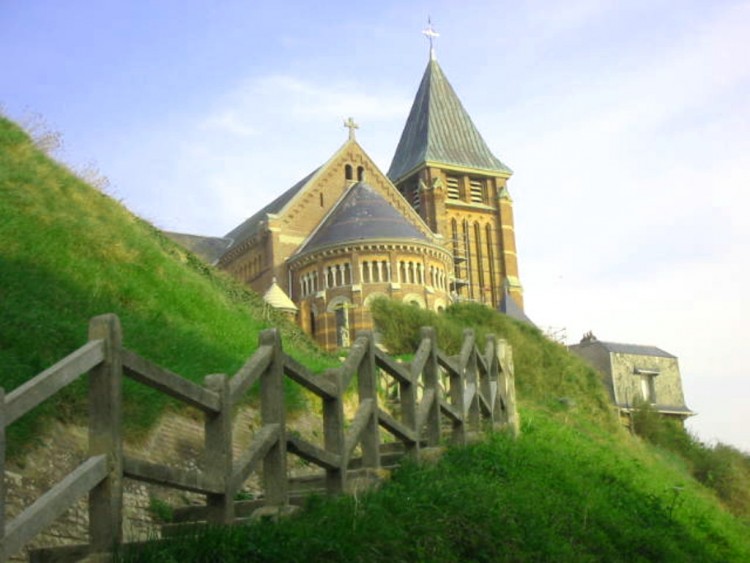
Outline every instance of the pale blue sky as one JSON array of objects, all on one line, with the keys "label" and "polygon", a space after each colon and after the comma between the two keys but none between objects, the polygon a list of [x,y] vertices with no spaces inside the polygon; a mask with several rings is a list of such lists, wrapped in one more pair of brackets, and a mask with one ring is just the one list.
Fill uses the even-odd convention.
[{"label": "pale blue sky", "polygon": [[96,167],[111,180],[110,192],[135,212],[164,229],[221,236],[325,160],[346,140],[342,120],[351,114],[359,123],[358,139],[383,170],[387,169],[427,60],[427,43],[421,33],[429,13],[438,32],[437,59],[493,152],[516,172],[509,183],[515,206],[521,273],[528,313],[539,325],[566,328],[570,344],[590,329],[602,340],[658,345],[679,357],[688,405],[699,413],[689,424],[704,440],[719,439],[750,451],[750,347],[744,341],[748,304],[750,227],[744,215],[750,206],[750,2],[637,0],[625,2],[598,0],[495,2],[310,2],[80,1],[0,0],[0,103],[7,115],[23,123],[36,113],[66,141],[58,156],[75,168]]}]

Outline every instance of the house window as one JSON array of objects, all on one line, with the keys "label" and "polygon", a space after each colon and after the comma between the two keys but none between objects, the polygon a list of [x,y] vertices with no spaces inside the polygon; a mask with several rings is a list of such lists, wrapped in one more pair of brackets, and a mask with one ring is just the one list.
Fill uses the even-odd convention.
[{"label": "house window", "polygon": [[357,169],[357,180],[361,182],[362,181],[364,181],[364,168],[363,166],[359,166]]},{"label": "house window", "polygon": [[353,179],[353,168],[350,164],[346,164],[348,165],[345,165],[345,178],[347,181]]},{"label": "house window", "polygon": [[641,385],[642,389],[643,399],[647,402],[651,404],[655,403],[655,395],[654,380],[654,376],[648,375],[643,375],[641,381]]},{"label": "house window", "polygon": [[641,376],[641,391],[643,400],[650,404],[656,403],[655,382],[655,378],[659,373],[659,369],[649,369],[635,368],[634,370],[635,374]]}]

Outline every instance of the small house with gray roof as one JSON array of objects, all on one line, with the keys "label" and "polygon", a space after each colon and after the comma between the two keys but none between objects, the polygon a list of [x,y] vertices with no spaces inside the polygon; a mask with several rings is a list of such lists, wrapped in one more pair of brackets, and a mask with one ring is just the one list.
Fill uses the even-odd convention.
[{"label": "small house with gray roof", "polygon": [[600,374],[611,400],[625,420],[639,404],[648,403],[658,412],[663,415],[683,420],[695,414],[686,406],[677,357],[655,346],[628,344],[600,341],[591,333],[587,333],[578,344],[570,346],[570,350],[588,361]]},{"label": "small house with gray roof", "polygon": [[349,139],[324,163],[224,236],[212,239],[167,233],[171,237],[233,275],[295,315],[300,326],[328,350],[348,345],[360,330],[372,330],[369,302],[382,295],[438,312],[456,301],[475,301],[523,319],[523,291],[519,280],[512,203],[507,184],[512,172],[490,150],[441,69],[432,51],[387,175],[382,172],[355,139],[355,123],[350,119],[345,124],[349,129]]}]

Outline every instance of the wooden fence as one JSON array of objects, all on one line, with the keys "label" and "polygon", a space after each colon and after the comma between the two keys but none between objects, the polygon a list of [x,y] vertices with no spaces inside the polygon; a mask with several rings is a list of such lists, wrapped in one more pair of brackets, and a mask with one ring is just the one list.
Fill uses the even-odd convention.
[{"label": "wooden fence", "polygon": [[[371,333],[358,336],[342,365],[317,376],[284,353],[277,329],[262,331],[258,349],[232,378],[222,374],[208,375],[201,386],[152,363],[122,346],[122,333],[118,317],[110,314],[97,317],[90,321],[88,343],[7,395],[0,387],[0,563],[16,552],[88,493],[89,544],[68,549],[70,554],[106,554],[123,541],[123,479],[127,478],[206,495],[207,521],[215,523],[231,523],[234,518],[234,498],[252,472],[262,468],[265,505],[284,507],[288,502],[287,453],[293,453],[325,470],[327,491],[333,495],[344,491],[350,459],[359,445],[363,468],[380,467],[381,427],[403,444],[408,455],[441,442],[441,416],[450,421],[450,440],[464,444],[468,431],[492,425],[508,425],[517,432],[511,351],[505,342],[489,336],[481,353],[470,330],[466,330],[460,355],[449,357],[437,348],[433,328],[422,328],[421,342],[410,365],[399,363],[375,347]],[[10,522],[5,522],[5,428],[84,374],[89,374],[89,439],[88,458]],[[123,455],[122,379],[126,376],[203,411],[205,419],[205,457],[201,469],[184,470]],[[283,384],[286,375],[322,400],[324,444],[315,444],[287,432]],[[262,426],[238,460],[233,459],[231,407],[259,381]],[[395,416],[382,407],[377,377],[390,376],[398,384],[399,416]],[[343,397],[356,375],[359,402],[353,420],[345,421]]]}]

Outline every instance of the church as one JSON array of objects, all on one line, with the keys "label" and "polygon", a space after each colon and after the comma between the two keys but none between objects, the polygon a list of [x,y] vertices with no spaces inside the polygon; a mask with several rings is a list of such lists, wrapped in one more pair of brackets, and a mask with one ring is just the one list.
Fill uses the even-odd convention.
[{"label": "church", "polygon": [[523,291],[519,280],[512,203],[507,184],[513,172],[491,152],[445,75],[432,50],[387,174],[382,172],[356,140],[354,120],[347,119],[348,139],[328,160],[220,239],[170,233],[166,234],[251,287],[275,307],[286,312],[325,349],[332,350],[348,346],[359,331],[373,329],[368,305],[375,297],[384,296],[438,312],[456,301],[475,301],[523,319]]}]

